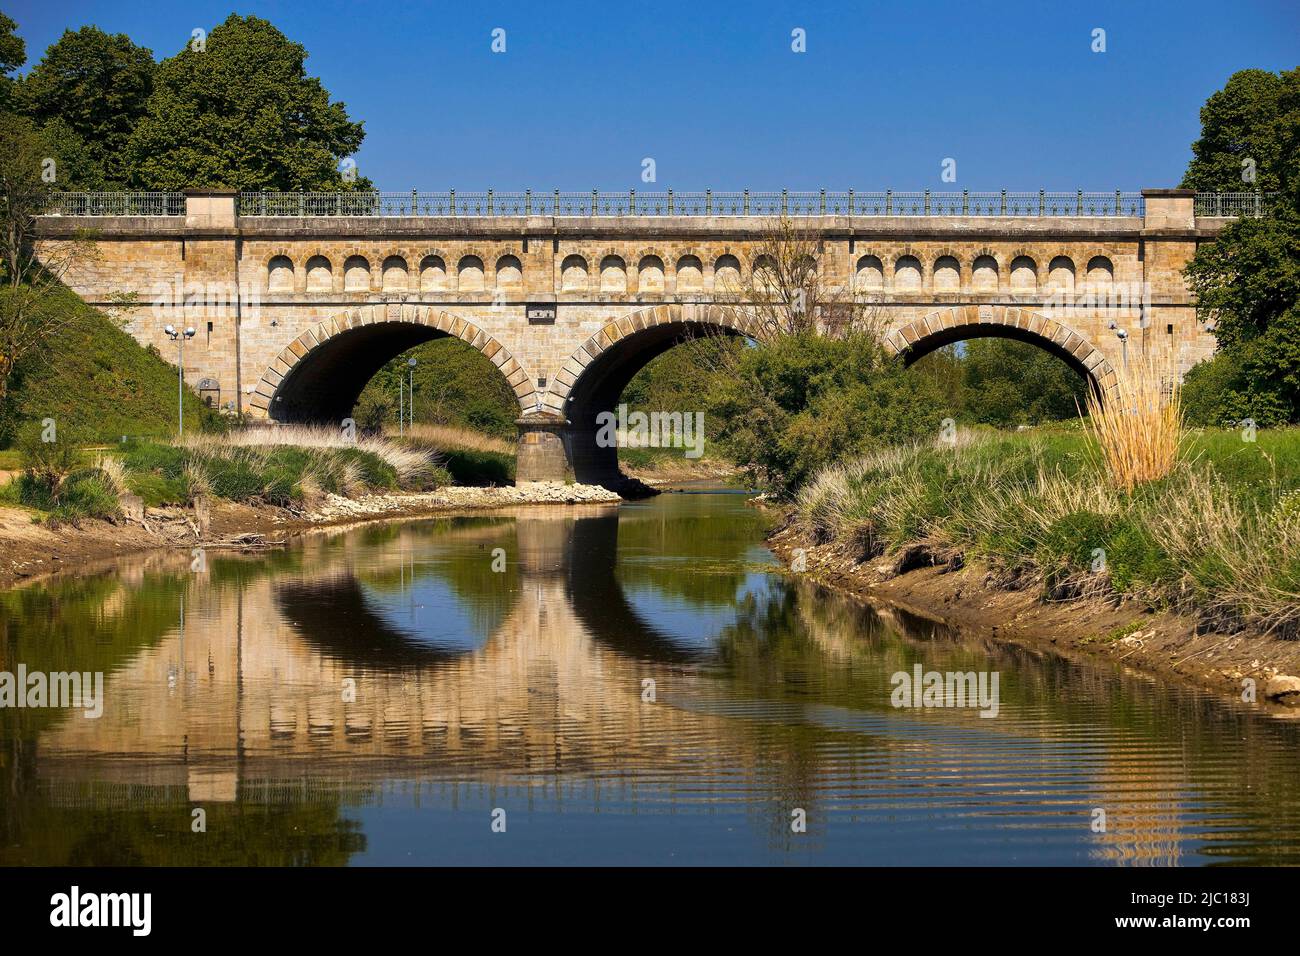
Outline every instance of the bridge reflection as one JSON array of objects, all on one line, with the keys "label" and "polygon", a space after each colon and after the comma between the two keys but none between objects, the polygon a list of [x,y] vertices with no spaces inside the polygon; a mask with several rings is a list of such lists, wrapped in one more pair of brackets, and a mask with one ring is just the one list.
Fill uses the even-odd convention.
[{"label": "bridge reflection", "polygon": [[[99,721],[64,719],[40,736],[40,775],[51,782],[81,779],[175,785],[184,780],[191,801],[235,800],[242,780],[263,776],[337,774],[335,759],[347,758],[350,776],[387,776],[395,759],[431,768],[461,765],[531,774],[590,768],[612,761],[672,765],[672,740],[701,733],[699,715],[642,702],[642,680],[709,659],[712,649],[664,630],[628,601],[617,573],[618,510],[600,506],[545,515],[532,510],[501,518],[456,521],[435,539],[422,524],[395,526],[375,536],[345,532],[305,540],[297,571],[256,578],[234,588],[206,586],[200,578],[185,582],[186,622],[107,679],[105,715]],[[735,599],[735,576],[720,583],[719,605]],[[505,549],[508,574],[491,570],[494,548]],[[707,732],[726,735],[723,722]],[[409,620],[402,604],[412,598]]]},{"label": "bridge reflection", "polygon": [[[1268,813],[1241,826],[1236,845],[1256,853],[1275,824],[1300,831],[1300,814],[1285,775],[1295,735],[1125,677],[869,608],[766,573],[752,510],[683,495],[670,502],[515,513],[338,530],[309,537],[282,554],[211,557],[207,576],[188,573],[188,556],[130,562],[118,573],[0,596],[4,658],[52,668],[66,662],[36,656],[69,648],[107,672],[105,714],[98,722],[65,712],[26,712],[30,734],[0,734],[0,863],[41,844],[45,860],[154,861],[159,831],[187,833],[190,807],[205,807],[223,835],[204,843],[177,841],[170,862],[212,861],[219,845],[232,862],[247,862],[250,826],[280,862],[344,862],[366,843],[344,808],[380,804],[397,788],[442,804],[485,786],[502,806],[545,799],[593,807],[691,804],[697,811],[742,813],[778,849],[790,847],[789,807],[844,827],[833,845],[817,830],[807,840],[828,852],[867,833],[928,848],[932,858],[952,859],[959,845],[933,834],[972,831],[975,845],[1032,852],[1038,840],[1097,861],[1177,863],[1196,832],[1190,815],[1264,797]],[[919,663],[938,669],[1001,671],[1003,715],[996,721],[953,710],[899,711],[889,707],[890,675]],[[1089,832],[1089,811],[1108,809],[1107,832]],[[1207,778],[1219,789],[1207,798],[1188,785]],[[1174,761],[1165,739],[1180,741]]]}]

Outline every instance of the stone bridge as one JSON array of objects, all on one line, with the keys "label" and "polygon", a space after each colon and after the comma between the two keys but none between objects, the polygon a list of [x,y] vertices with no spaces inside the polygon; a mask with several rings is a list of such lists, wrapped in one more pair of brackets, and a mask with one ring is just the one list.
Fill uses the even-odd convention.
[{"label": "stone bridge", "polygon": [[88,303],[119,313],[134,337],[170,358],[177,354],[163,327],[193,325],[198,333],[184,351],[186,381],[212,404],[271,422],[328,422],[348,417],[365,383],[390,359],[422,341],[453,335],[482,351],[512,388],[520,404],[519,481],[562,478],[608,483],[618,478],[616,450],[595,443],[596,415],[614,406],[627,382],[653,357],[705,329],[753,335],[742,298],[776,215],[791,214],[817,237],[819,280],[868,300],[887,319],[889,348],[908,363],[950,342],[988,334],[1029,341],[1061,357],[1104,392],[1112,386],[1127,349],[1171,349],[1181,372],[1213,351],[1214,337],[1199,325],[1180,271],[1197,248],[1223,227],[1225,209],[1183,189],[1124,194],[1016,194],[1009,208],[1007,194],[893,197],[869,205],[865,193],[764,209],[716,202],[648,207],[645,196],[602,208],[597,193],[584,202],[479,200],[469,209],[464,196],[421,206],[420,193],[393,209],[377,194],[243,194],[203,191],[174,194],[68,194],[37,226],[42,244],[59,244],[88,229],[97,253],[81,259],[66,280]]}]

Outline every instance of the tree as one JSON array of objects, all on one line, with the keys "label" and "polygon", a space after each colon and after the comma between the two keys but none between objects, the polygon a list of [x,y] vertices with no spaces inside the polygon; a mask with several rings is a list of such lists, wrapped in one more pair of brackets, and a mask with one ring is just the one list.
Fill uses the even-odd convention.
[{"label": "tree", "polygon": [[17,83],[10,75],[26,62],[25,42],[16,34],[17,24],[9,17],[0,12],[0,110],[7,111],[13,109]]},{"label": "tree", "polygon": [[7,394],[9,378],[18,362],[51,338],[68,321],[68,311],[58,306],[63,276],[76,260],[87,255],[87,242],[81,237],[42,249],[38,259],[36,248],[35,217],[46,210],[55,185],[45,174],[55,150],[27,118],[6,114],[0,116],[0,405]]},{"label": "tree", "polygon": [[1183,178],[1182,187],[1205,191],[1277,191],[1295,185],[1300,153],[1300,69],[1276,74],[1265,70],[1251,69],[1233,74],[1223,88],[1212,95],[1201,110],[1202,133],[1192,147],[1193,157]]},{"label": "tree", "polygon": [[75,32],[68,30],[49,48],[21,85],[21,100],[25,111],[42,128],[57,122],[83,143],[84,163],[59,175],[62,184],[94,189],[120,189],[128,185],[131,176],[124,150],[134,129],[146,111],[156,67],[151,50],[135,45],[125,34],[110,35],[93,26],[86,26]]},{"label": "tree", "polygon": [[1210,425],[1212,419],[1253,419],[1260,424],[1300,423],[1300,72],[1300,68],[1277,75],[1257,70],[1235,73],[1223,90],[1211,96],[1202,112],[1203,132],[1183,184],[1199,189],[1242,188],[1229,174],[1245,155],[1257,159],[1258,187],[1279,193],[1263,218],[1240,218],[1227,225],[1212,242],[1199,246],[1185,273],[1202,321],[1213,324],[1219,351],[1213,360],[1216,368],[1189,372],[1193,420]]},{"label": "tree", "polygon": [[213,30],[202,45],[196,40],[158,66],[145,116],[132,133],[126,150],[135,185],[146,189],[176,190],[191,187],[214,187],[244,190],[327,190],[368,186],[368,182],[347,183],[337,168],[341,159],[356,152],[364,138],[363,123],[350,121],[344,103],[332,101],[319,79],[306,75],[304,46],[290,41],[266,19],[233,15]]}]

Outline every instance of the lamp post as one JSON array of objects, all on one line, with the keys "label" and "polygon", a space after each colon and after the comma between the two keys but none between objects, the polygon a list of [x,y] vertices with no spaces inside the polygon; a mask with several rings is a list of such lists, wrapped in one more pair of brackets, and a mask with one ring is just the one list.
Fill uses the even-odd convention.
[{"label": "lamp post", "polygon": [[170,324],[165,327],[164,331],[178,346],[178,436],[183,434],[183,392],[184,378],[183,349],[185,340],[193,338],[197,332],[192,326],[180,331]]},{"label": "lamp post", "polygon": [[416,359],[413,357],[408,360],[408,366],[410,370],[409,377],[408,397],[409,399],[409,420],[412,433],[414,428],[414,371],[418,363]]},{"label": "lamp post", "polygon": [[1126,371],[1127,365],[1127,344],[1128,334],[1126,330],[1118,327],[1116,322],[1112,320],[1109,324],[1109,327],[1120,341],[1122,348],[1122,361],[1123,367]]}]

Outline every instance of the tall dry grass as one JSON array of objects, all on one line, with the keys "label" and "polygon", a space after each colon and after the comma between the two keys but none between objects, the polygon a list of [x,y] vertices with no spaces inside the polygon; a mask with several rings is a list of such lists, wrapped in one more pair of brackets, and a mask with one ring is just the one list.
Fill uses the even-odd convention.
[{"label": "tall dry grass", "polygon": [[1178,465],[1183,443],[1181,389],[1171,350],[1140,352],[1117,371],[1117,387],[1104,398],[1090,390],[1087,397],[1087,427],[1096,445],[1106,472],[1119,488],[1130,491],[1139,485],[1166,477]]},{"label": "tall dry grass", "polygon": [[405,431],[406,435],[443,451],[464,451],[489,452],[510,455],[515,453],[515,446],[507,440],[465,428],[450,425],[421,423],[417,423],[412,427],[408,426]]}]

